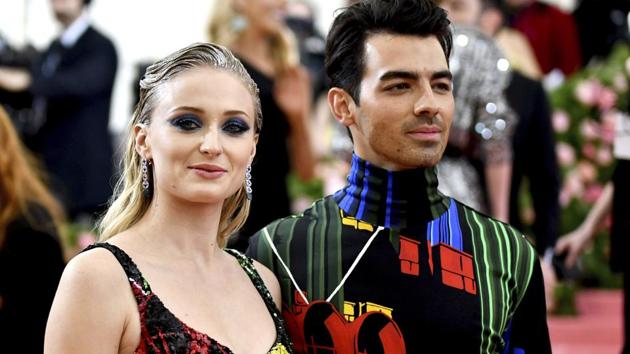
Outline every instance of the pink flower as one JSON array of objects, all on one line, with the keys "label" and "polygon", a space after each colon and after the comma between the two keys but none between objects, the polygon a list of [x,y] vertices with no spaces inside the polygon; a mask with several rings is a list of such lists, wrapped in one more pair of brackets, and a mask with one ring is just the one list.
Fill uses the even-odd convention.
[{"label": "pink flower", "polygon": [[599,136],[599,132],[600,128],[598,124],[594,121],[591,119],[585,119],[580,126],[580,131],[582,135],[586,140],[591,141],[596,140]]},{"label": "pink flower", "polygon": [[559,164],[563,167],[567,167],[571,165],[575,162],[575,151],[573,147],[564,142],[558,142],[556,145],[556,153],[558,160]]},{"label": "pink flower", "polygon": [[577,169],[579,176],[584,183],[590,183],[594,182],[597,177],[597,171],[594,166],[590,163],[585,161],[582,161],[578,163]]},{"label": "pink flower", "polygon": [[594,204],[603,192],[603,188],[602,186],[598,184],[594,184],[586,189],[584,193],[584,200],[589,204]]},{"label": "pink flower", "polygon": [[596,80],[584,80],[577,85],[575,91],[575,96],[578,100],[580,102],[587,106],[594,106],[598,102],[599,92],[601,89],[601,84]]},{"label": "pink flower", "polygon": [[611,151],[609,147],[605,146],[603,147],[599,147],[601,148],[597,151],[597,155],[596,160],[599,165],[604,167],[610,165],[611,161],[613,160]]},{"label": "pink flower", "polygon": [[620,113],[614,109],[604,112],[601,118],[601,129],[600,133],[602,141],[609,145],[613,143],[615,136],[615,128],[617,117]]},{"label": "pink flower", "polygon": [[592,143],[587,143],[583,145],[581,150],[583,155],[590,160],[595,160],[596,158],[597,151],[595,147]]},{"label": "pink flower", "polygon": [[605,111],[610,109],[614,107],[617,101],[617,94],[612,90],[608,88],[602,88],[599,92],[598,99],[597,103],[600,109]]},{"label": "pink flower", "polygon": [[567,113],[563,111],[559,110],[555,111],[552,117],[552,123],[554,130],[558,133],[563,133],[567,131],[570,126],[570,119]]},{"label": "pink flower", "polygon": [[584,190],[584,185],[581,178],[579,174],[574,171],[568,175],[565,180],[565,187],[570,196],[575,196],[573,197],[581,198]]}]

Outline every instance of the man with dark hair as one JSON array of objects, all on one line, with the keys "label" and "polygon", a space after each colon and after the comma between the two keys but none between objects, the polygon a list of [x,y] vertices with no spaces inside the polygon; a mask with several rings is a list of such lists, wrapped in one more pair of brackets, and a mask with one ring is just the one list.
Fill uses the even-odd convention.
[{"label": "man with dark hair", "polygon": [[251,239],[248,253],[274,271],[282,286],[285,320],[298,352],[379,353],[551,353],[547,327],[540,266],[534,249],[521,234],[508,225],[490,218],[438,192],[435,167],[445,150],[454,109],[451,74],[448,65],[452,40],[446,13],[430,0],[364,0],[347,8],[336,17],[326,42],[326,71],[331,83],[328,99],[333,115],[352,132],[354,148],[351,171],[345,188],[316,202],[300,215],[278,220],[260,231]]},{"label": "man with dark hair", "polygon": [[117,54],[112,41],[92,26],[88,12],[89,0],[50,0],[53,14],[63,28],[63,32],[35,62],[31,71],[0,68],[0,86],[13,91],[29,90],[34,95],[33,106],[33,116],[30,125],[34,135],[33,149],[40,155],[50,176],[54,193],[63,203],[72,219],[89,222],[101,212],[112,193],[111,180],[113,172],[113,147],[108,127],[112,93],[117,67]]}]

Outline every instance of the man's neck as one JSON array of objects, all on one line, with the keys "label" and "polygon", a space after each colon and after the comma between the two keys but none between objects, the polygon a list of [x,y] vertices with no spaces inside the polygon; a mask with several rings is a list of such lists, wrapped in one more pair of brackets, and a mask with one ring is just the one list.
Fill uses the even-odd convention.
[{"label": "man's neck", "polygon": [[81,14],[69,23],[64,25],[64,30],[60,38],[62,45],[67,48],[72,47],[81,36],[86,31],[89,26],[89,16],[86,10],[84,9]]},{"label": "man's neck", "polygon": [[420,224],[437,218],[449,208],[449,200],[437,190],[438,182],[435,167],[414,169],[401,171],[390,171],[376,166],[364,160],[353,154],[351,170],[348,177],[348,185],[333,196],[345,214],[360,220],[390,228],[407,229],[414,224]]}]

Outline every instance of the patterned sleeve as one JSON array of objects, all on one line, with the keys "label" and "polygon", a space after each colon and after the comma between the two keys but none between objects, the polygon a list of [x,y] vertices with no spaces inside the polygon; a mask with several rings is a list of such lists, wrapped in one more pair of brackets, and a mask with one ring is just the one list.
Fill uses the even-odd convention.
[{"label": "patterned sleeve", "polygon": [[541,267],[538,259],[536,259],[531,277],[526,291],[513,316],[508,329],[504,335],[506,346],[505,354],[543,354],[552,353],[546,317],[546,309],[544,289]]}]

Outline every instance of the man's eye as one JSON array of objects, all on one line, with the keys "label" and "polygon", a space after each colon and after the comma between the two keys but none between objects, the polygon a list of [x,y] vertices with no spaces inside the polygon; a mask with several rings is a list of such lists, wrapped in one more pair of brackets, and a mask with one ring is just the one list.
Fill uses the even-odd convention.
[{"label": "man's eye", "polygon": [[409,84],[405,83],[400,83],[387,87],[388,92],[389,91],[398,91],[407,89],[411,86]]},{"label": "man's eye", "polygon": [[442,91],[446,92],[450,92],[451,90],[451,85],[448,83],[438,83],[434,85],[435,88]]}]

